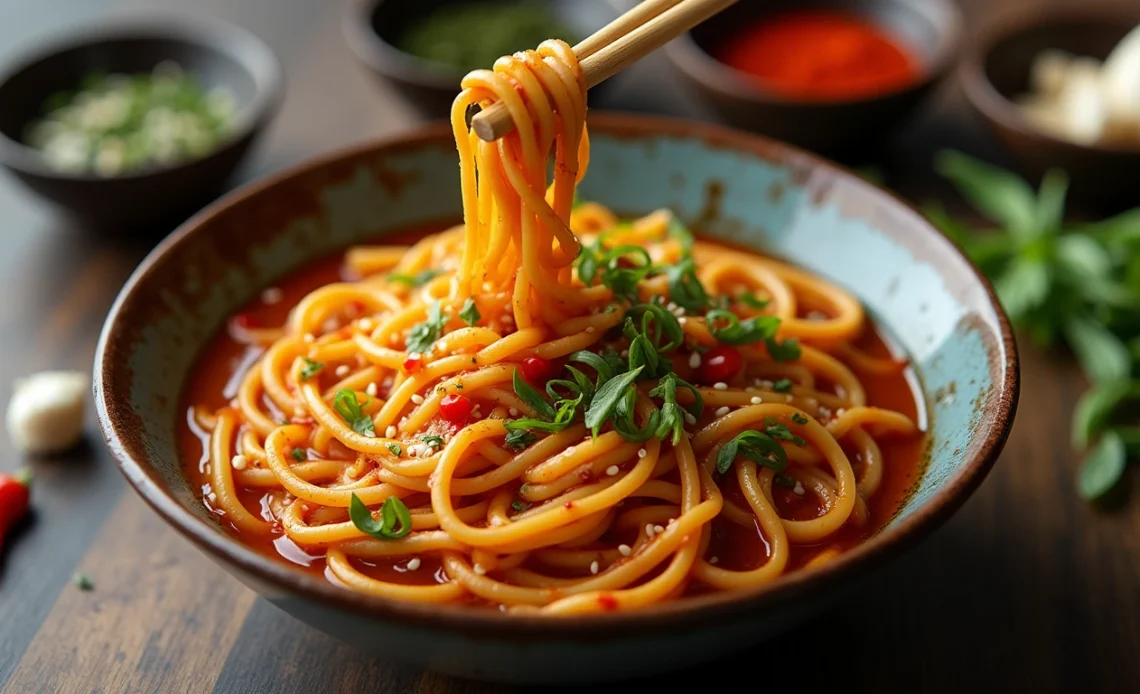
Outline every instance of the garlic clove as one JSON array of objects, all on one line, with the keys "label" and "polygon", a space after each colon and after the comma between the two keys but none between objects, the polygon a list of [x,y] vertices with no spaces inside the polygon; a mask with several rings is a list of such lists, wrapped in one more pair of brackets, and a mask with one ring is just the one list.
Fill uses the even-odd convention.
[{"label": "garlic clove", "polygon": [[1116,45],[1104,63],[1101,76],[1103,96],[1108,111],[1114,121],[1140,120],[1140,25],[1132,30]]},{"label": "garlic clove", "polygon": [[17,381],[7,410],[6,421],[9,437],[17,449],[26,454],[49,454],[69,449],[79,441],[83,433],[84,408],[91,389],[91,379],[86,373],[71,371],[44,371]]}]

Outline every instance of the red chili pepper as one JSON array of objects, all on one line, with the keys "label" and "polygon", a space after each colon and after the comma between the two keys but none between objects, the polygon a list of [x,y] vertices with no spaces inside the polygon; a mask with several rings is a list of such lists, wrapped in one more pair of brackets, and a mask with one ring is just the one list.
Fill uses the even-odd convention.
[{"label": "red chili pepper", "polygon": [[407,373],[412,373],[418,370],[422,364],[422,358],[420,354],[412,352],[403,363],[403,370]]},{"label": "red chili pepper", "polygon": [[444,419],[453,424],[460,425],[466,424],[467,421],[473,408],[473,402],[467,396],[452,393],[446,395],[441,399],[440,406],[440,411]]},{"label": "red chili pepper", "polygon": [[707,383],[727,382],[739,372],[743,365],[743,359],[740,352],[732,346],[721,345],[711,349],[704,354],[699,373],[701,382]]},{"label": "red chili pepper", "polygon": [[25,469],[9,475],[0,473],[0,548],[2,548],[3,537],[29,510],[31,471]]},{"label": "red chili pepper", "polygon": [[603,594],[598,596],[597,600],[600,607],[605,610],[610,611],[616,610],[618,608],[619,604],[616,598],[608,594]]},{"label": "red chili pepper", "polygon": [[531,356],[524,359],[521,366],[524,378],[533,385],[538,386],[545,385],[557,372],[561,368],[558,364],[538,356]]}]

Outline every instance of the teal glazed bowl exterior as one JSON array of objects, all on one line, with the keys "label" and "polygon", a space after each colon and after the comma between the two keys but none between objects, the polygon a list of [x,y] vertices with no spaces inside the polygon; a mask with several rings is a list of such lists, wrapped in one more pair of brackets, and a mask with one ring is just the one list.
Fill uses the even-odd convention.
[{"label": "teal glazed bowl exterior", "polygon": [[152,252],[124,287],[106,321],[94,364],[95,399],[104,436],[131,485],[165,519],[237,578],[296,619],[386,657],[451,675],[515,683],[578,684],[666,672],[742,649],[822,610],[878,567],[912,546],[950,516],[979,485],[997,457],[1012,423],[1018,394],[1017,355],[1010,328],[989,286],[955,247],[906,204],[854,175],[787,145],[717,127],[642,116],[610,114],[591,117],[592,158],[582,195],[631,214],[668,206],[701,227],[707,236],[777,254],[846,287],[861,299],[877,322],[912,360],[926,397],[929,461],[904,506],[880,533],[828,565],[787,575],[757,590],[696,596],[638,612],[563,618],[514,615],[488,610],[403,603],[353,593],[252,551],[230,536],[200,504],[184,475],[177,447],[178,395],[199,350],[232,313],[261,290],[312,260],[396,230],[461,218],[457,157],[449,128],[443,126],[323,157],[226,196],[193,218]]}]

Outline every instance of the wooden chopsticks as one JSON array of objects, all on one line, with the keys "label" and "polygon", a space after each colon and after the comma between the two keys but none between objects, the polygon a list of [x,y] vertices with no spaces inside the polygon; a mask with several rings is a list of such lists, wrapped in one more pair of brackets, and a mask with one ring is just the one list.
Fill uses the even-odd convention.
[{"label": "wooden chopsticks", "polygon": [[[736,0],[644,0],[606,26],[573,47],[585,77],[587,88],[593,87],[717,13],[736,2]],[[470,125],[478,137],[486,141],[494,141],[511,131],[515,126],[507,108],[498,102],[471,117]]]}]

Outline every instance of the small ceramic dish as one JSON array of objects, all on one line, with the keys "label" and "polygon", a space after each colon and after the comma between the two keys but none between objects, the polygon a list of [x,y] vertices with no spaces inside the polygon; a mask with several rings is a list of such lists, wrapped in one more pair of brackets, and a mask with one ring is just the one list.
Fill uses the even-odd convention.
[{"label": "small ceramic dish", "polygon": [[[222,191],[224,184],[277,111],[283,95],[283,75],[278,61],[267,45],[251,33],[235,25],[166,14],[114,20],[71,33],[13,62],[0,79],[0,163],[28,188],[54,203],[82,225],[119,230],[133,229],[182,217]],[[162,61],[172,61],[198,76],[206,87],[224,86],[237,103],[231,135],[205,156],[168,166],[111,176],[65,173],[51,167],[39,152],[25,144],[25,130],[30,123],[43,116],[45,104],[53,94],[76,89],[87,72],[97,69],[109,74],[150,72]]]},{"label": "small ceramic dish", "polygon": [[[355,0],[344,18],[344,33],[351,51],[359,63],[378,79],[396,86],[405,97],[427,117],[447,118],[461,81],[468,71],[426,60],[408,53],[398,47],[402,35],[412,26],[445,5],[495,2],[497,0]],[[569,29],[583,39],[606,25],[620,14],[609,0],[540,0],[550,6],[552,14]],[[596,101],[607,90],[607,82],[591,89],[591,99]]]},{"label": "small ceramic dish", "polygon": [[[952,0],[858,0],[852,3],[839,0],[779,0],[772,2],[739,2],[666,46],[666,54],[694,91],[703,97],[727,123],[795,144],[834,158],[851,161],[868,158],[911,115],[938,82],[954,67],[959,52],[962,30],[960,11]],[[921,77],[900,90],[848,100],[822,100],[794,99],[770,92],[749,76],[719,61],[711,54],[727,36],[767,15],[781,11],[819,8],[852,13],[879,26],[909,49],[921,64]]]},{"label": "small ceramic dish", "polygon": [[1020,14],[1008,18],[979,40],[962,64],[961,81],[969,101],[1032,180],[1036,182],[1051,166],[1063,169],[1069,174],[1071,194],[1074,200],[1108,211],[1140,205],[1140,147],[1118,147],[1095,144],[1083,145],[1058,138],[1033,126],[1023,115],[1013,99],[1029,91],[1031,64],[1042,50],[1055,49],[1103,60],[1122,38],[1140,23],[1140,5],[1094,5]]},{"label": "small ceramic dish", "polygon": [[202,504],[185,475],[177,444],[178,394],[198,353],[232,313],[259,292],[312,260],[395,231],[460,219],[461,208],[451,129],[440,127],[326,156],[231,194],[200,213],[153,251],[123,288],[104,326],[94,364],[95,399],[104,436],[131,485],[166,520],[231,573],[279,607],[310,625],[378,654],[453,675],[519,683],[578,684],[674,670],[743,648],[819,611],[944,522],[979,485],[997,457],[1012,423],[1018,394],[1018,359],[1011,331],[991,289],[970,263],[918,213],[890,194],[809,154],[772,141],[709,125],[605,112],[591,117],[592,163],[580,191],[584,197],[633,214],[668,206],[689,220],[715,207],[716,217],[701,229],[708,237],[775,253],[851,290],[896,344],[910,356],[925,398],[928,458],[905,503],[882,531],[827,565],[783,576],[758,590],[684,598],[641,611],[560,618],[401,602],[354,593],[259,553],[228,534]]}]

